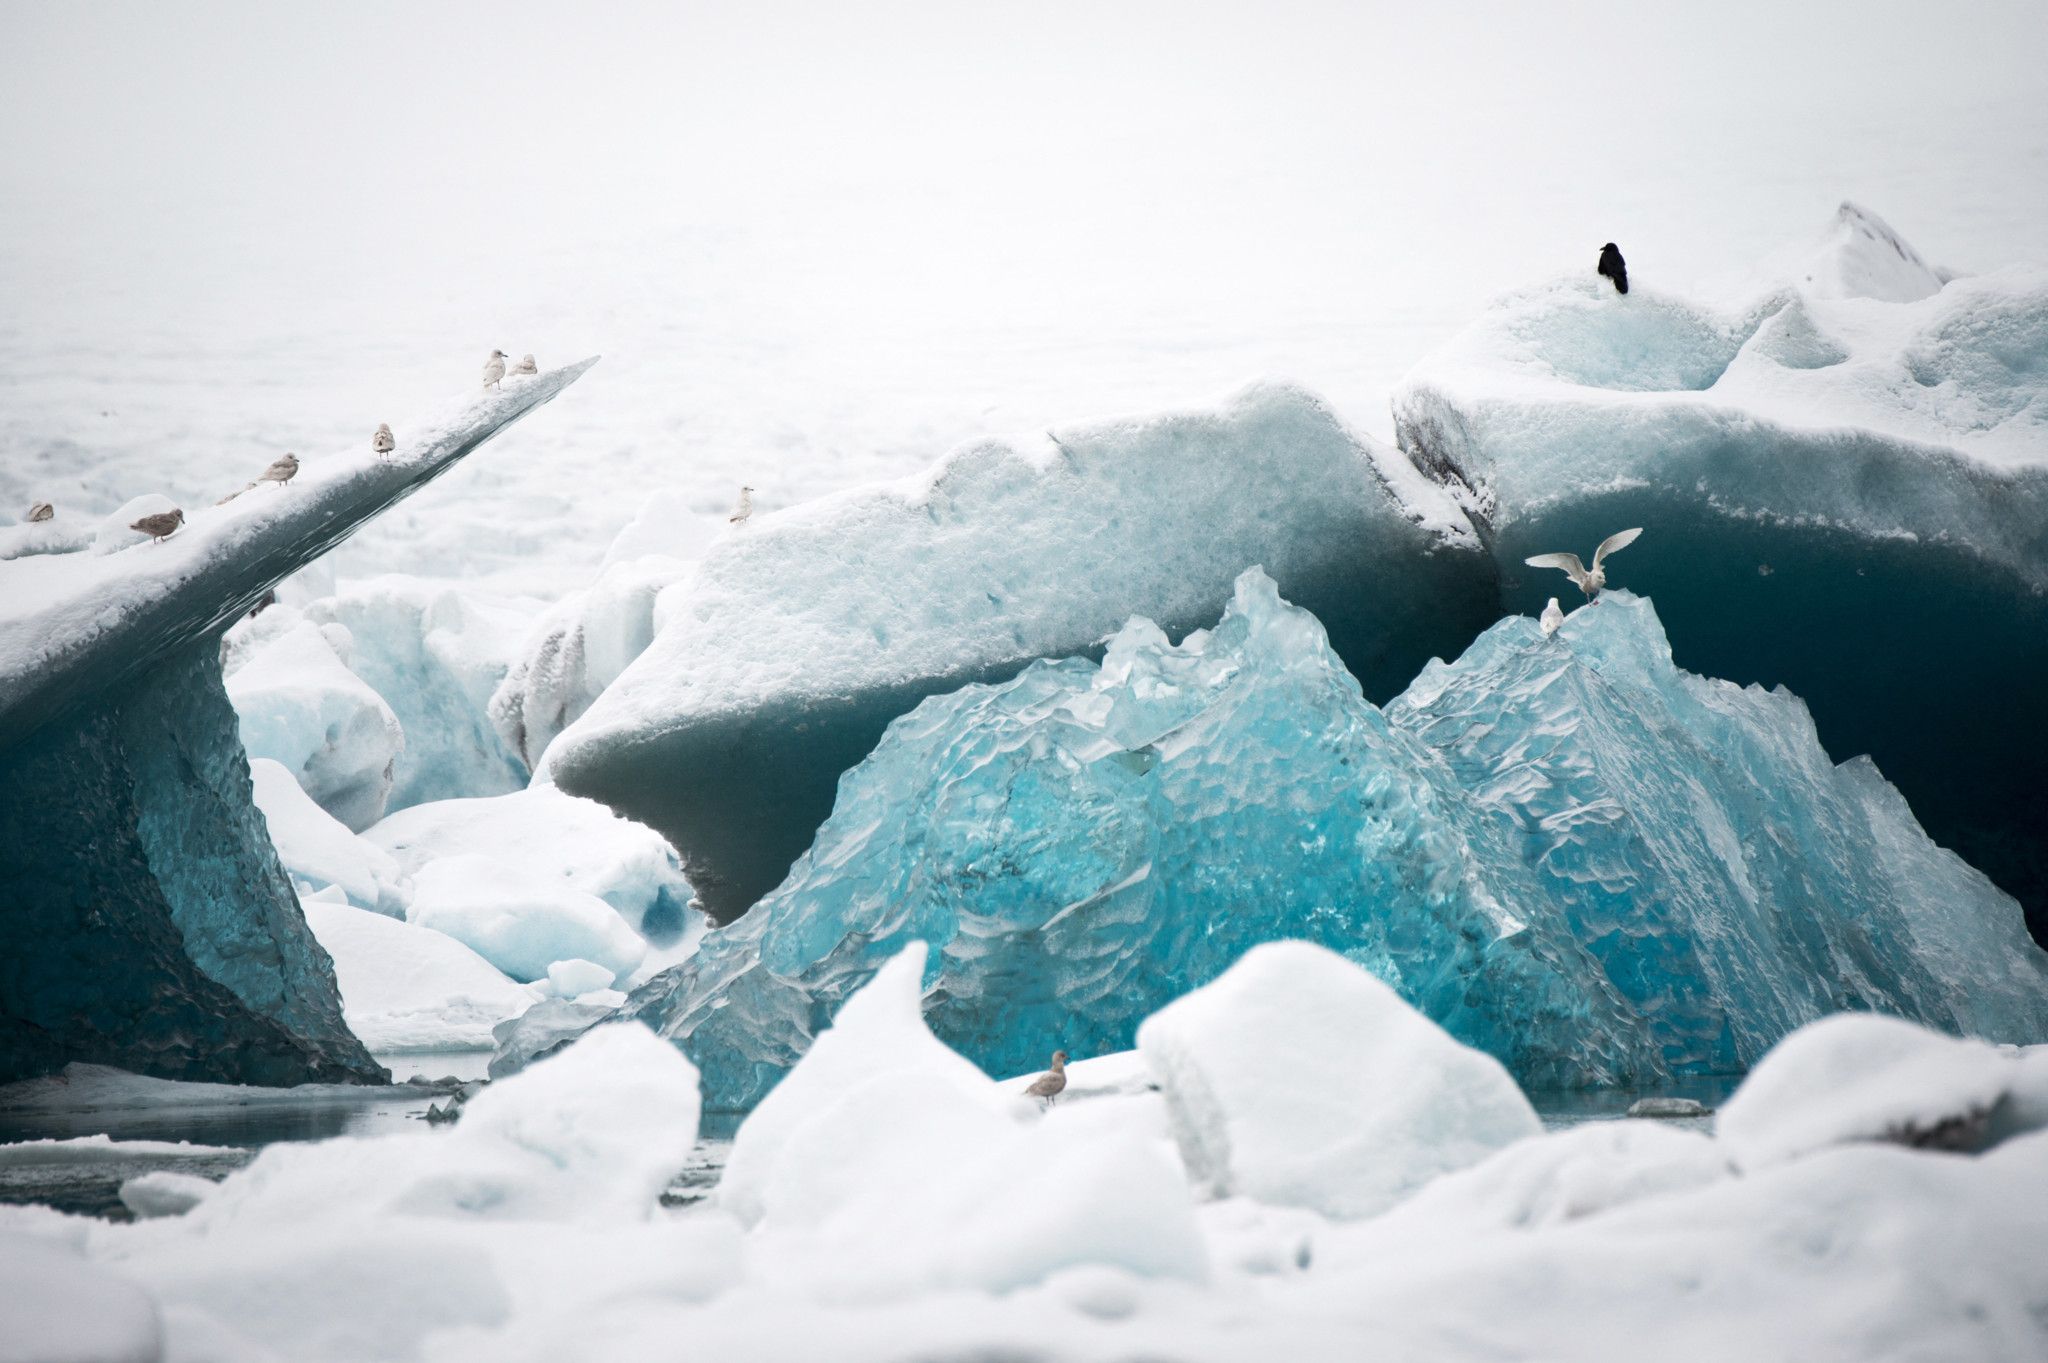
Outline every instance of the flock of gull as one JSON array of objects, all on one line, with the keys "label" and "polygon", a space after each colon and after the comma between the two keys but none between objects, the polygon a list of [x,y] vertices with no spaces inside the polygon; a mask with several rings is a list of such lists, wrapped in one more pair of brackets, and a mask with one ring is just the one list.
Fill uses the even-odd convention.
[{"label": "flock of gull", "polygon": [[[538,372],[535,356],[529,352],[508,370],[504,351],[494,349],[483,366],[483,388],[499,388],[506,377],[521,378],[536,376]],[[222,505],[263,484],[283,485],[290,482],[301,468],[296,453],[288,452],[270,463],[254,480],[220,498],[216,505]],[[182,508],[173,507],[168,510],[142,516],[130,524],[130,528],[147,536],[151,542],[160,542],[174,534],[183,526],[186,518]],[[389,423],[380,423],[371,437],[372,450],[380,459],[393,453],[396,447],[395,436]],[[51,521],[55,514],[54,505],[48,501],[37,501],[31,505],[25,517],[27,524]],[[743,510],[734,516],[735,522],[745,519],[745,495],[752,489],[743,489]]]}]

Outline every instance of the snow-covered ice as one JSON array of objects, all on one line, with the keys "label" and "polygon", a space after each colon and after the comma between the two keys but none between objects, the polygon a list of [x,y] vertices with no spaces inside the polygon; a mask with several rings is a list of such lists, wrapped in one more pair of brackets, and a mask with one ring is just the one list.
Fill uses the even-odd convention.
[{"label": "snow-covered ice", "polygon": [[303,622],[253,651],[227,679],[228,693],[239,717],[242,744],[252,759],[267,759],[282,765],[315,802],[352,831],[361,832],[382,817],[392,789],[395,764],[407,741],[399,721],[381,695],[350,670],[345,657],[354,649],[348,629]]},{"label": "snow-covered ice", "polygon": [[333,960],[347,1025],[373,1052],[382,1054],[491,1048],[495,1024],[522,1013],[537,1000],[537,991],[512,979],[454,935],[351,906],[303,900],[308,925]]},{"label": "snow-covered ice", "polygon": [[282,864],[297,886],[314,893],[330,886],[339,888],[354,906],[395,917],[402,916],[407,893],[396,860],[375,844],[359,837],[307,795],[289,769],[273,759],[252,756],[249,765],[254,798]]},{"label": "snow-covered ice", "polygon": [[646,956],[646,943],[607,901],[560,881],[538,880],[521,866],[478,854],[456,854],[431,861],[415,875],[407,922],[450,936],[517,981],[530,982],[545,978],[554,963],[567,960],[590,960],[619,976],[631,975]]},{"label": "snow-covered ice", "polygon": [[1542,1129],[1536,1113],[1497,1059],[1459,1044],[1361,967],[1324,948],[1301,942],[1277,942],[1253,948],[1221,976],[1154,1013],[1137,1031],[1138,1048],[1165,1095],[1177,1140],[1191,1177],[1214,1195],[1245,1194],[1261,1202],[1309,1207],[1336,1218],[1368,1216],[1384,1211],[1425,1183]]},{"label": "snow-covered ice", "polygon": [[396,812],[365,832],[365,839],[393,857],[403,875],[417,882],[438,861],[460,856],[489,860],[533,895],[562,891],[600,899],[672,961],[687,953],[703,926],[702,916],[690,907],[691,887],[682,875],[675,852],[659,834],[592,801],[571,796],[550,785],[540,784],[501,796],[437,801]]}]

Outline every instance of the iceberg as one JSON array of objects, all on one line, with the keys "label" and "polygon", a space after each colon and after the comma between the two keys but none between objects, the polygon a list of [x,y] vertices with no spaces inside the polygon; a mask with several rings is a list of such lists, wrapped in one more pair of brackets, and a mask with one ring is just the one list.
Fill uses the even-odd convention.
[{"label": "iceberg", "polygon": [[225,681],[239,719],[242,745],[252,758],[273,761],[284,767],[317,805],[354,832],[361,832],[382,817],[391,793],[395,765],[407,739],[390,705],[347,666],[354,640],[343,626],[302,622],[269,641],[252,648]]},{"label": "iceberg", "polygon": [[835,811],[783,884],[736,924],[707,934],[695,957],[642,985],[625,1009],[682,1045],[701,1069],[711,1107],[750,1107],[802,1053],[845,997],[909,940],[931,943],[924,979],[928,1015],[939,1038],[991,1073],[1033,1072],[1054,1044],[1082,1057],[1129,1048],[1140,1021],[1265,941],[1299,937],[1366,968],[1459,1041],[1492,1054],[1532,1088],[1659,1083],[1681,1074],[1740,1072],[1796,1026],[1841,1009],[1883,1010],[1950,1031],[2015,1041],[2048,1037],[2048,958],[2030,942],[2014,901],[1924,836],[1869,762],[1831,763],[1797,698],[1681,672],[1650,602],[1618,590],[1572,614],[1554,640],[1520,616],[1493,625],[1456,663],[1434,663],[1384,709],[1367,701],[1311,615],[1282,601],[1270,578],[1247,571],[1219,625],[1173,644],[1154,623],[1132,621],[1102,658],[1039,662],[1008,682],[972,686],[923,702],[842,782]]},{"label": "iceberg", "polygon": [[[688,578],[661,594],[662,629],[585,713],[549,744],[537,775],[655,827],[675,845],[706,908],[729,921],[780,881],[829,813],[839,775],[870,753],[888,725],[927,697],[1007,677],[1035,659],[1093,653],[1135,611],[1179,632],[1214,619],[1238,574],[1256,562],[1325,621],[1338,653],[1374,697],[1391,696],[1426,658],[1460,648],[1495,614],[1493,573],[1461,511],[1394,452],[1349,429],[1320,401],[1297,388],[1256,386],[1215,410],[1061,428],[1037,438],[962,447],[919,477],[850,491],[746,522],[714,541]],[[520,702],[529,753],[563,707],[557,699],[537,723]]]},{"label": "iceberg", "polygon": [[1788,686],[1808,702],[1831,751],[1870,754],[1909,799],[1930,833],[2024,902],[2038,936],[2048,940],[2048,865],[2039,852],[2048,809],[2048,745],[2012,739],[2048,702],[2048,272],[2017,267],[1965,279],[1945,277],[1869,211],[1847,204],[1821,239],[1767,265],[1732,302],[1709,302],[1642,288],[1621,297],[1589,272],[1510,293],[1412,371],[1392,397],[1398,442],[1416,468],[1456,497],[1499,564],[1504,608],[1530,613],[1566,584],[1522,564],[1530,553],[1587,550],[1617,528],[1649,527],[1616,565],[1618,583],[1655,597],[1684,667],[1714,676]]},{"label": "iceberg", "polygon": [[388,575],[346,584],[339,592],[308,604],[304,616],[314,623],[344,627],[355,641],[347,667],[389,705],[406,738],[394,761],[385,813],[432,801],[501,794],[525,788],[529,769],[520,754],[503,743],[489,716],[490,697],[504,678],[537,603],[462,591],[400,575]]},{"label": "iceberg", "polygon": [[493,1027],[519,1015],[536,1002],[536,990],[516,983],[455,937],[346,904],[308,900],[302,903],[308,924],[333,961],[346,1020],[352,1032],[377,1054],[488,1049],[494,1044]]},{"label": "iceberg", "polygon": [[312,1080],[382,1081],[386,1074],[346,1027],[330,960],[309,930],[252,797],[251,774],[221,673],[221,636],[278,582],[575,380],[594,360],[475,398],[445,417],[406,431],[390,458],[361,454],[309,461],[291,485],[255,488],[220,505],[194,511],[174,536],[105,553],[52,553],[0,561],[0,935],[9,944],[0,968],[0,1079],[28,1078],[83,1060],[169,1078],[286,1085]]}]

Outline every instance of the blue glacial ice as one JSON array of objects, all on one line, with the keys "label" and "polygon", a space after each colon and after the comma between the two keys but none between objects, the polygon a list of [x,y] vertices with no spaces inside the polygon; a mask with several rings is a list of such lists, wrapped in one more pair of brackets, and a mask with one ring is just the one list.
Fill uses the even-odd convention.
[{"label": "blue glacial ice", "polygon": [[220,505],[190,511],[184,527],[162,543],[105,544],[106,552],[53,552],[0,560],[0,942],[0,1080],[39,1074],[82,1060],[168,1077],[286,1085],[307,1080],[380,1079],[385,1073],[346,1027],[331,962],[308,928],[252,796],[250,769],[221,675],[221,635],[274,585],[576,379],[587,362],[469,401],[445,419],[405,429],[389,459],[360,452],[308,461],[292,485],[255,488]]},{"label": "blue glacial ice", "polygon": [[1219,973],[1254,943],[1296,937],[1335,949],[1383,979],[1458,1039],[1492,1053],[1532,1087],[1653,1082],[1684,1073],[1740,1071],[1798,1025],[1837,1009],[1873,1009],[2000,1040],[2048,1038],[2048,960],[2028,939],[2016,903],[1926,836],[1868,761],[1830,762],[1799,699],[1679,671],[1650,602],[1618,591],[1571,615],[1554,642],[1520,616],[1498,622],[1453,664],[1434,663],[1383,710],[1366,699],[1311,614],[1290,606],[1258,570],[1244,574],[1220,623],[1175,645],[1151,622],[1132,620],[1101,660],[1038,662],[1010,681],[935,696],[892,725],[874,754],[843,778],[834,812],[781,888],[631,997],[626,1010],[683,1046],[702,1070],[713,1107],[755,1103],[853,991],[909,940],[927,941],[926,1012],[938,1036],[992,1073],[1031,1072],[1055,1043],[1081,1056],[1128,1048],[1141,1019]]},{"label": "blue glacial ice", "polygon": [[1505,609],[1533,613],[1563,580],[1522,567],[1531,552],[1587,550],[1613,529],[1642,524],[1652,531],[1620,561],[1620,582],[1655,598],[1684,667],[1710,675],[1791,688],[1811,706],[1830,751],[1872,754],[1932,834],[2017,896],[2048,940],[2048,868],[2038,834],[2048,823],[2048,744],[2031,739],[2027,717],[2048,712],[2048,273],[2019,267],[1958,279],[1934,269],[1873,213],[1846,204],[1819,237],[1765,263],[1743,287],[1717,299],[1680,296],[1658,287],[1655,261],[1630,262],[1640,285],[1622,298],[1588,269],[1505,296],[1412,372],[1393,395],[1398,441],[1415,466],[1456,496],[1495,557]]},{"label": "blue glacial ice", "polygon": [[[686,579],[662,592],[659,635],[547,749],[539,775],[657,828],[681,851],[692,883],[712,913],[729,920],[777,884],[830,812],[837,778],[872,749],[889,723],[928,696],[1007,676],[1035,659],[1090,654],[1135,611],[1180,631],[1214,620],[1244,568],[1262,562],[1287,592],[1324,619],[1337,651],[1375,697],[1391,696],[1429,656],[1458,649],[1496,614],[1493,572],[1462,512],[1395,452],[1347,428],[1323,403],[1298,389],[1270,385],[1251,388],[1218,409],[1058,428],[1039,437],[966,446],[918,477],[851,491],[747,522],[716,540]],[[557,725],[576,688],[546,686],[539,714],[524,717],[527,752]]]}]

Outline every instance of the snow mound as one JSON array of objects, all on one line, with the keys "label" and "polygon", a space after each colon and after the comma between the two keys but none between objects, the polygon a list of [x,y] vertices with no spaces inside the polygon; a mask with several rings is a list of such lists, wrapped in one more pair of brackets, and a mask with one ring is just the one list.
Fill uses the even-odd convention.
[{"label": "snow mound", "polygon": [[156,1363],[164,1357],[164,1329],[155,1300],[133,1282],[43,1237],[0,1233],[0,1336],[0,1363]]},{"label": "snow mound", "polygon": [[793,1130],[858,1087],[883,1076],[900,1073],[921,1075],[999,1106],[1002,1099],[984,1073],[933,1037],[922,1016],[923,975],[928,955],[924,942],[908,943],[847,1000],[798,1065],[753,1111],[740,1129],[719,1186],[719,1203],[749,1226],[762,1220],[765,1190]]},{"label": "snow mound", "polygon": [[286,871],[309,893],[331,886],[339,888],[354,906],[394,917],[402,916],[407,892],[395,860],[374,844],[356,835],[307,796],[288,769],[275,760],[256,756],[250,762],[253,796]]},{"label": "snow mound", "polygon": [[1321,401],[1297,389],[1263,385],[1215,410],[1063,428],[1035,439],[966,446],[918,477],[848,492],[750,521],[719,539],[663,603],[665,624],[652,643],[549,748],[541,774],[659,828],[682,851],[694,885],[713,911],[730,918],[778,881],[829,811],[836,778],[870,750],[889,722],[929,695],[1009,674],[1032,659],[1089,652],[1136,611],[1177,630],[1212,620],[1244,568],[1258,563],[1326,621],[1340,654],[1374,694],[1391,694],[1427,656],[1457,647],[1488,615],[1494,588],[1463,514],[1392,452],[1345,427]]},{"label": "snow mound", "polygon": [[1221,623],[1175,644],[1142,620],[1112,639],[1103,662],[1039,663],[1009,682],[934,697],[893,726],[874,754],[843,780],[835,813],[779,890],[631,996],[628,1010],[689,1050],[715,1107],[749,1107],[805,1049],[845,996],[913,939],[930,943],[930,1022],[938,1037],[992,1073],[1031,1073],[1055,1044],[1083,1056],[1128,1049],[1140,1021],[1263,942],[1298,937],[1347,955],[1460,1041],[1492,1054],[1531,1087],[1654,1084],[1680,1074],[1740,1072],[1797,1026],[1851,1006],[1879,1006],[1944,1029],[2027,1042],[2048,1033],[2048,957],[2030,942],[2015,903],[1928,839],[1870,763],[1833,764],[1798,699],[1681,672],[1650,602],[1613,589],[1547,640],[1528,618],[1501,620],[1452,664],[1434,663],[1382,710],[1364,699],[1311,616],[1283,602],[1263,574],[1247,573]]},{"label": "snow mound", "polygon": [[383,698],[350,670],[345,659],[353,643],[346,629],[303,622],[258,648],[227,680],[228,694],[239,718],[242,744],[251,757],[280,763],[312,800],[352,831],[361,832],[381,818],[391,790],[395,763],[407,740],[397,718]]},{"label": "snow mound", "polygon": [[390,854],[405,875],[417,879],[435,861],[457,856],[486,858],[536,891],[557,889],[602,899],[634,929],[675,958],[702,932],[702,916],[689,907],[692,894],[673,849],[656,833],[590,800],[574,797],[546,784],[495,797],[432,802],[397,812],[366,831],[365,839]]},{"label": "snow mound", "polygon": [[215,1190],[215,1182],[204,1177],[167,1170],[158,1170],[122,1181],[118,1194],[123,1205],[138,1219],[182,1215],[198,1205]]},{"label": "snow mound", "polygon": [[1888,1141],[1915,1147],[1973,1149],[1982,1139],[1990,1116],[2018,1077],[2016,1064],[1983,1042],[1941,1035],[1901,1019],[1872,1014],[1844,1013],[1814,1022],[1789,1036],[1760,1061],[1716,1117],[1716,1135],[1747,1168],[1763,1167],[1830,1145],[1854,1141]]},{"label": "snow mound", "polygon": [[97,526],[58,510],[47,520],[39,522],[24,521],[0,527],[0,561],[51,554],[73,553],[89,548],[94,542]]},{"label": "snow mound", "polygon": [[1911,303],[1934,296],[1946,281],[1903,237],[1872,211],[1846,201],[1841,204],[1834,219],[1790,273],[1802,291],[1819,298],[1865,298],[1894,303]]},{"label": "snow mound", "polygon": [[543,979],[555,962],[576,959],[594,962],[618,976],[631,975],[647,953],[645,943],[608,902],[561,882],[537,881],[522,868],[484,856],[464,854],[439,858],[417,872],[407,921],[454,938],[513,979],[525,982]]},{"label": "snow mound", "polygon": [[348,1027],[374,1052],[387,1053],[490,1048],[495,1024],[524,1012],[535,1000],[534,991],[516,983],[455,937],[351,906],[304,901],[307,922],[333,961]]},{"label": "snow mound", "polygon": [[490,697],[502,678],[538,603],[463,592],[405,576],[389,575],[345,584],[338,593],[307,605],[307,620],[345,627],[355,642],[347,665],[391,707],[407,738],[397,757],[387,809],[396,810],[426,802],[515,791],[527,785],[527,766],[516,751],[505,748],[487,714]]},{"label": "snow mound", "polygon": [[1029,1106],[933,1039],[920,1018],[921,944],[912,944],[846,1003],[835,1026],[739,1130],[719,1195],[720,1204],[757,1229],[773,1275],[804,1282],[826,1299],[856,1301],[948,1289],[1008,1292],[1082,1266],[1111,1267],[1140,1276],[1199,1280],[1206,1275],[1205,1257],[1185,1178],[1165,1142],[1117,1124],[1077,1119],[1035,1120]]},{"label": "snow mound", "polygon": [[1176,1138],[1191,1176],[1213,1196],[1248,1195],[1262,1202],[1307,1207],[1335,1218],[1377,1215],[1437,1175],[1472,1164],[1498,1148],[1542,1130],[1536,1113],[1497,1060],[1456,1042],[1372,975],[1333,952],[1304,942],[1277,942],[1253,948],[1220,977],[1153,1014],[1138,1030],[1138,1047],[1166,1096]]},{"label": "snow mound", "polygon": [[150,493],[133,498],[102,519],[93,535],[92,552],[96,555],[108,555],[151,542],[155,537],[134,528],[134,523],[143,517],[181,510],[169,497],[158,493]]}]

